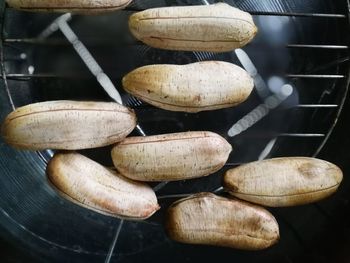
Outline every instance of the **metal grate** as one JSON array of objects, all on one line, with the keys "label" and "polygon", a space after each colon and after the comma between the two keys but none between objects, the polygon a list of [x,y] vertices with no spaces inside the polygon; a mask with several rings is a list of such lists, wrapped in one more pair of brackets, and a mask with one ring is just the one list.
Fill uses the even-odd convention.
[{"label": "metal grate", "polygon": [[[349,46],[342,43],[285,43],[276,47],[288,50],[305,52],[314,51],[321,56],[325,54],[329,55],[333,51],[335,59],[317,67],[303,72],[285,72],[279,75],[296,89],[301,81],[332,81],[333,88],[323,94],[330,94],[337,88],[339,95],[331,101],[323,101],[322,95],[318,101],[310,103],[297,103],[286,105],[284,109],[292,114],[296,111],[309,112],[306,114],[313,116],[321,114],[332,120],[327,123],[327,128],[320,131],[305,132],[303,126],[301,131],[295,130],[283,132],[269,131],[263,134],[242,134],[242,139],[246,140],[264,137],[268,138],[268,142],[259,156],[262,159],[270,155],[273,147],[277,144],[280,138],[298,140],[312,140],[317,139],[317,145],[311,155],[315,156],[320,152],[333,130],[343,107],[347,95],[350,78],[349,55]],[[8,67],[8,65],[22,59],[27,54],[22,50],[37,50],[45,47],[54,48],[69,47],[71,44],[63,38],[56,35],[52,37],[7,37],[5,17],[6,19],[8,11],[15,13],[16,11],[12,10],[4,5],[2,9],[0,48],[1,77],[3,81],[3,86],[8,97],[9,105],[13,108],[20,105],[23,101],[16,102],[16,95],[17,91],[10,83],[41,81],[76,81],[94,79],[93,75],[86,72],[76,72],[72,74],[65,74],[53,72],[29,72],[25,73],[15,71],[16,67]],[[247,10],[243,5],[243,10],[251,13],[255,18],[262,17],[287,17],[294,19],[335,20],[337,24],[342,24],[344,28],[348,29],[349,19],[348,14],[338,13],[283,12]],[[132,39],[121,43],[117,43],[108,39],[91,39],[82,42],[88,47],[111,46],[141,48],[142,52],[146,52],[143,44]],[[186,196],[193,192],[185,193],[180,192],[174,193],[170,192],[175,188],[181,187],[183,183],[172,183],[168,190],[160,191],[169,184],[165,182],[154,186],[160,200],[178,198]],[[154,115],[162,115],[162,112],[158,113],[156,109],[132,97],[122,93],[123,99],[127,105],[133,107],[142,116],[148,112],[155,111]],[[119,222],[106,256],[105,262],[110,262],[124,223],[123,219]],[[202,52],[194,54],[198,60],[221,59],[221,55],[202,53]],[[250,125],[244,123],[246,111],[229,126],[242,123],[241,127],[242,131],[255,125],[255,122]],[[232,160],[226,164],[227,169],[254,160],[244,160],[236,162]],[[120,12],[133,12],[142,10],[136,4]],[[46,163],[52,152],[45,153],[38,153]],[[214,184],[210,191],[218,193],[223,189]],[[116,75],[110,75],[113,82],[117,83],[122,76]],[[145,135],[142,124],[139,128],[139,134]],[[345,2],[349,11],[350,8],[349,0]],[[259,120],[269,114],[268,110]],[[80,249],[76,249],[78,253],[83,253]],[[259,105],[255,99],[254,106]],[[193,186],[188,188],[193,191]],[[9,48],[12,52],[6,52]],[[144,130],[149,130],[149,126]],[[184,56],[188,56],[187,52]]]}]

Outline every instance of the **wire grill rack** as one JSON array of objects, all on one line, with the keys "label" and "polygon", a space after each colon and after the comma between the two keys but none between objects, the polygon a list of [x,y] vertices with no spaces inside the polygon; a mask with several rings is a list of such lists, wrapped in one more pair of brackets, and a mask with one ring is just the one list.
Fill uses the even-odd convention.
[{"label": "wire grill rack", "polygon": [[[294,73],[283,72],[282,78],[287,80],[297,89],[300,82],[309,81],[330,83],[330,88],[323,91],[316,101],[292,103],[281,109],[292,114],[305,114],[310,117],[311,122],[310,126],[318,126],[312,124],[323,118],[327,119],[327,128],[320,131],[305,132],[305,125],[299,130],[259,134],[260,137],[267,137],[272,138],[264,149],[263,159],[269,155],[277,140],[281,138],[286,141],[290,140],[294,141],[316,140],[317,147],[313,146],[312,151],[306,154],[315,156],[320,152],[333,130],[343,107],[348,91],[350,79],[349,54],[349,46],[347,37],[341,36],[342,42],[336,43],[331,42],[327,43],[279,43],[275,47],[294,52],[315,52],[320,56],[328,55],[332,52],[334,58],[324,63],[310,69],[298,70]],[[14,83],[25,83],[35,81],[54,82],[58,80],[68,81],[73,80],[86,80],[93,79],[94,75],[83,72],[76,72],[71,74],[52,72],[36,72],[28,67],[28,72],[16,71],[16,67],[10,65],[27,59],[26,49],[36,50],[45,47],[54,48],[69,47],[71,44],[59,35],[49,38],[20,36],[8,36],[8,25],[13,21],[7,21],[8,13],[17,13],[2,2],[0,28],[1,32],[0,45],[0,59],[2,86],[7,96],[6,111],[20,106],[21,102],[16,103],[16,96],[17,90],[10,85]],[[343,6],[344,13],[323,13],[284,11],[256,10],[260,5],[255,8],[250,8],[255,3],[245,4],[243,0],[239,7],[253,15],[256,19],[262,17],[288,17],[293,21],[297,19],[311,19],[319,21],[326,20],[335,25],[339,25],[340,30],[349,30],[349,19],[350,1],[346,0]],[[141,54],[146,53],[150,50],[139,42],[133,39],[122,42],[102,38],[84,41],[88,48],[98,47],[133,46],[137,48]],[[105,257],[105,262],[110,262],[113,256],[118,254],[115,249],[125,222],[121,219],[115,228],[109,247],[105,252],[91,253]],[[172,184],[167,191],[161,191],[167,184],[166,182],[154,186],[160,200],[184,197],[191,194],[178,192],[173,194],[171,190],[182,186],[182,182]],[[126,97],[127,105],[133,107],[143,116],[143,112],[154,111],[154,108],[131,97]],[[194,52],[195,60],[222,59],[221,55],[198,52]],[[41,239],[51,245],[83,254],[85,249],[64,247],[43,238],[32,232],[34,238]],[[136,2],[121,12],[129,13],[144,10]],[[53,152],[37,152],[45,163]],[[248,161],[233,161],[226,163],[226,168],[231,168]],[[110,75],[114,82],[118,82],[122,76],[116,75]],[[245,140],[253,139],[256,134],[242,135]],[[264,43],[256,44],[255,48],[264,49]],[[214,187],[210,191],[221,192],[222,188]],[[337,93],[330,99],[325,99],[328,94]],[[298,240],[299,233],[293,230],[294,234]],[[2,213],[9,215],[3,208]],[[31,231],[23,226],[22,230]],[[229,4],[235,5],[238,1]],[[303,92],[299,92],[301,97]]]}]

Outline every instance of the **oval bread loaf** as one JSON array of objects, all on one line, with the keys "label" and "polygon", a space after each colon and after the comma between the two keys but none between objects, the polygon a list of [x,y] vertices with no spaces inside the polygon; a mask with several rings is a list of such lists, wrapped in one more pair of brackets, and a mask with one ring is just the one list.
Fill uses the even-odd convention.
[{"label": "oval bread loaf", "polygon": [[262,208],[242,201],[234,200],[216,196],[210,193],[200,193],[185,199],[177,201],[168,209],[165,226],[169,237],[174,240],[185,243],[221,246],[247,250],[255,250],[264,249],[276,243],[279,239],[279,228],[275,219],[269,212]]},{"label": "oval bread loaf", "polygon": [[136,126],[136,117],[133,111],[116,103],[98,102],[56,101],[50,101],[32,104],[17,109],[8,115],[3,124],[2,129],[2,135],[7,143],[17,148],[34,150],[51,149],[66,149],[73,150],[100,147],[115,143],[125,138]]},{"label": "oval bread loaf", "polygon": [[64,13],[71,12],[77,13],[90,14],[106,12],[121,9],[127,6],[133,0],[98,0],[100,1],[92,0],[30,0],[6,0],[9,6],[13,8],[25,11],[40,12],[60,12]]},{"label": "oval bread loaf", "polygon": [[241,68],[228,62],[210,61],[200,62],[185,65],[152,65],[139,68],[126,75],[123,79],[123,86],[126,91],[146,102],[154,106],[164,109],[173,111],[196,112],[220,109],[234,106],[239,104],[246,100],[253,90],[254,84],[253,80],[247,72]]},{"label": "oval bread loaf", "polygon": [[47,175],[50,183],[61,196],[74,203],[99,213],[110,216],[131,219],[145,219],[149,217],[159,209],[156,196],[151,187],[145,184],[138,182],[134,182],[99,164],[78,153],[57,153],[50,161],[47,168]]},{"label": "oval bread loaf", "polygon": [[318,201],[330,195],[336,191],[342,180],[342,171],[334,164],[319,159],[304,157],[284,157],[249,163],[227,171],[224,177],[224,186],[231,194],[238,198],[255,203],[271,207],[292,206],[306,204]]},{"label": "oval bread loaf", "polygon": [[251,15],[222,2],[217,4],[194,6],[170,7],[154,8],[133,14],[129,20],[129,27],[133,35],[141,41],[152,47],[171,50],[194,51],[200,51],[223,52],[232,50],[243,46],[250,42],[258,32]]},{"label": "oval bread loaf", "polygon": [[217,171],[223,167],[227,160],[233,147],[222,137],[212,132],[186,132],[184,133],[178,133],[144,137],[130,137],[115,146],[112,150],[112,158],[115,166],[120,173],[125,176],[132,179],[142,181],[169,181],[189,179],[206,176]]}]

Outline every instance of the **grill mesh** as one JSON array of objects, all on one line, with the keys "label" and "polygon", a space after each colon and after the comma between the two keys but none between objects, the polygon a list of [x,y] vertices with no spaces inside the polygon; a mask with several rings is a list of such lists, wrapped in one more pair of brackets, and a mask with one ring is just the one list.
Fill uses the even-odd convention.
[{"label": "grill mesh", "polygon": [[[206,60],[222,60],[240,64],[235,53],[177,52],[157,50],[145,46],[131,37],[127,29],[127,17],[133,12],[152,7],[178,5],[201,4],[201,2],[186,0],[155,0],[151,1],[136,1],[126,10],[107,15],[90,17],[74,16],[69,24],[119,90],[125,103],[136,110],[142,130],[148,135],[189,130],[212,130],[226,137],[234,146],[234,152],[223,170],[210,177],[182,182],[154,185],[163,209],[148,222],[124,222],[95,214],[61,200],[46,184],[44,177],[45,164],[52,155],[52,151],[33,153],[15,151],[5,145],[1,146],[0,166],[5,173],[1,180],[5,190],[0,194],[1,223],[19,240],[26,246],[47,256],[63,259],[71,257],[84,262],[83,256],[96,261],[115,259],[127,261],[145,254],[162,261],[162,256],[168,255],[175,249],[181,249],[189,255],[177,256],[180,261],[186,258],[196,259],[201,253],[193,247],[187,248],[166,241],[161,225],[164,209],[174,200],[195,192],[204,191],[221,192],[220,177],[224,170],[260,158],[297,155],[314,156],[322,149],[334,127],[343,106],[349,84],[348,49],[348,16],[349,2],[341,1],[336,5],[329,0],[308,1],[254,0],[228,1],[226,2],[251,13],[259,27],[259,34],[252,44],[244,48],[255,65],[267,86],[271,89],[287,84],[293,87],[294,93],[258,122],[237,136],[229,137],[227,133],[231,127],[263,102],[256,92],[242,105],[236,108],[202,113],[195,115],[162,111],[142,102],[123,92],[120,82],[122,76],[130,70],[143,65],[161,63],[183,64]],[[59,30],[47,37],[42,37],[45,29],[56,19],[58,15],[22,13],[6,7],[3,2],[2,10],[0,50],[1,70],[1,114],[2,118],[13,108],[37,101],[64,99],[110,100]],[[308,234],[304,233],[299,220],[288,213],[313,217],[322,212],[322,208],[314,206],[308,210],[297,208],[291,212],[274,210],[284,235],[280,245],[274,249],[272,254],[285,253],[293,254],[301,250],[316,231],[322,221],[315,222]],[[109,148],[94,150],[87,150],[83,153],[110,167]],[[221,249],[222,257],[227,257],[258,262],[259,254],[253,253],[248,256]],[[207,251],[218,251],[214,248]]]}]

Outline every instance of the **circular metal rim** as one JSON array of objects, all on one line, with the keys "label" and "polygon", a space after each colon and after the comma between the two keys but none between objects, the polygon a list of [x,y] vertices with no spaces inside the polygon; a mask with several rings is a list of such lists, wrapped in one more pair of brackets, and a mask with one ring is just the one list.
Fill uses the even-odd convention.
[{"label": "circular metal rim", "polygon": [[[320,153],[327,142],[337,124],[339,117],[341,114],[345,104],[349,89],[350,79],[350,66],[349,68],[343,85],[344,91],[344,95],[339,105],[336,115],[335,119],[329,130],[316,151],[312,156],[316,156]],[[0,41],[0,63],[2,78],[8,99],[9,106],[13,109],[15,109],[15,106],[13,102],[7,81],[5,67],[3,62],[4,58],[3,42],[3,30],[4,24],[3,21],[0,25],[1,34]],[[57,246],[57,244],[51,244],[39,237],[29,231],[23,227],[22,229],[17,222],[16,227],[19,231],[25,230],[27,234],[26,238],[29,244],[33,242],[29,240],[33,240],[37,241],[37,239],[41,240],[43,245],[41,253],[43,254],[48,249],[44,246],[53,245]],[[19,238],[15,238],[16,229],[11,229],[14,231],[8,231],[8,233],[11,233],[12,237],[7,236],[2,233],[0,235],[8,240],[14,244],[19,242],[23,244],[27,243]],[[12,220],[4,210],[0,208],[2,215],[0,220],[2,226],[9,224],[10,219]],[[3,18],[5,17],[6,7],[4,1],[0,11]],[[350,10],[350,0],[346,0],[348,9]],[[350,32],[350,18],[348,15],[348,20],[349,30]],[[69,248],[67,250],[71,252],[82,252],[80,251],[75,251]],[[44,160],[40,152],[38,152],[39,157]],[[108,251],[106,253],[98,255],[104,256],[108,255]],[[62,248],[59,244],[58,246]],[[7,221],[7,223],[3,223]]]}]

